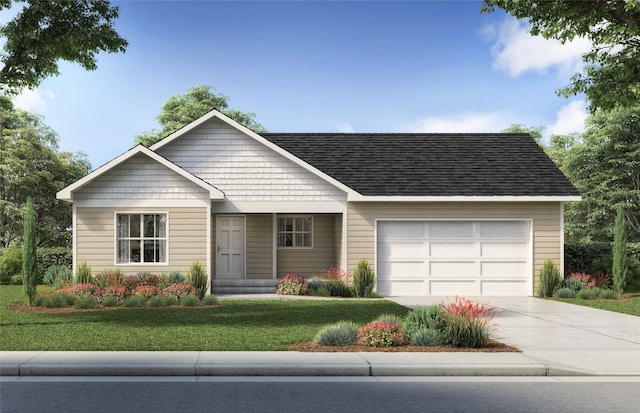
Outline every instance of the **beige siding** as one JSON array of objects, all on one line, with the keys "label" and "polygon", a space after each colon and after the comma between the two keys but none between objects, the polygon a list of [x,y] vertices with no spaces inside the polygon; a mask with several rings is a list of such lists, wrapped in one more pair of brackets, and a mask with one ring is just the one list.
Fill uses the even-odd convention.
[{"label": "beige siding", "polygon": [[375,221],[380,218],[419,219],[491,219],[510,218],[533,219],[533,254],[534,292],[537,287],[538,279],[538,273],[546,259],[551,259],[559,265],[561,256],[561,208],[559,202],[499,203],[475,203],[469,202],[461,203],[349,203],[348,214],[348,270],[352,272],[358,261],[363,258],[367,259],[375,267]]},{"label": "beige siding", "polygon": [[100,176],[73,194],[74,200],[85,199],[208,199],[209,194],[206,190],[143,154],[138,154]]},{"label": "beige siding", "polygon": [[307,277],[317,276],[321,274],[322,270],[335,266],[339,266],[335,254],[336,249],[335,224],[336,215],[332,214],[313,215],[313,248],[303,249],[278,248],[277,267],[277,274],[279,278],[288,273],[297,273]]},{"label": "beige siding", "polygon": [[[76,264],[85,261],[91,266],[94,273],[110,269],[119,268],[129,274],[144,271],[159,273],[175,270],[186,272],[193,261],[199,261],[206,266],[207,254],[207,233],[206,229],[207,215],[207,208],[76,208],[76,225],[74,229],[76,234]],[[123,264],[115,265],[115,212],[139,213],[167,212],[169,223],[169,264],[139,265]]]},{"label": "beige siding", "polygon": [[269,279],[273,278],[273,216],[270,214],[261,214],[257,215],[246,215],[246,279]]},{"label": "beige siding", "polygon": [[334,258],[336,267],[340,268],[342,265],[342,236],[343,218],[342,214],[338,214],[334,216]]}]

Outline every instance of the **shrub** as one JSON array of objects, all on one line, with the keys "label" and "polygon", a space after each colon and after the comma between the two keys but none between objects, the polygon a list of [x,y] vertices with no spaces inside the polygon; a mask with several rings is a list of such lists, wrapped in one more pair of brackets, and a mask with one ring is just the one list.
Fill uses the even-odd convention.
[{"label": "shrub", "polygon": [[323,278],[319,277],[313,277],[307,280],[307,293],[310,295],[319,295],[318,292],[319,291],[323,289],[326,290],[325,284],[325,280]]},{"label": "shrub", "polygon": [[191,284],[183,283],[178,284],[173,284],[166,287],[162,290],[162,294],[167,296],[171,296],[177,299],[178,301],[188,295],[196,295],[196,289]]},{"label": "shrub", "polygon": [[341,279],[325,279],[325,288],[328,292],[329,296],[340,297],[352,297],[353,295],[351,288]]},{"label": "shrub", "polygon": [[82,297],[92,296],[99,300],[102,295],[102,290],[94,284],[88,283],[83,284],[77,284],[71,287],[64,289],[58,291],[62,293],[67,293],[73,295],[76,299]]},{"label": "shrub", "polygon": [[325,280],[342,280],[348,287],[352,281],[351,274],[347,272],[336,267],[332,267],[323,270],[321,274],[321,278]]},{"label": "shrub", "polygon": [[104,288],[112,286],[122,286],[124,283],[124,279],[125,275],[123,271],[119,269],[109,270],[98,273],[95,277],[95,282],[99,287]]},{"label": "shrub", "polygon": [[109,295],[107,296],[103,296],[101,303],[104,307],[115,307],[121,304],[123,300],[119,300],[115,295]]},{"label": "shrub", "polygon": [[72,263],[72,248],[68,247],[38,247],[37,252],[37,260],[44,273],[53,266],[64,266],[71,269]]},{"label": "shrub", "polygon": [[409,311],[404,318],[402,325],[409,337],[413,336],[415,332],[424,329],[435,329],[440,330],[444,328],[443,309],[440,305],[429,306],[431,307],[418,306]]},{"label": "shrub", "polygon": [[573,273],[568,276],[562,283],[562,287],[571,289],[576,292],[581,290],[585,288],[592,288],[595,286],[595,282],[592,277],[587,274],[579,273]]},{"label": "shrub", "polygon": [[88,284],[93,282],[91,273],[91,269],[87,262],[83,260],[76,269],[74,279],[74,284]]},{"label": "shrub", "polygon": [[133,291],[133,295],[142,296],[148,298],[150,298],[154,296],[157,296],[160,292],[157,287],[149,285],[142,285],[138,287]]},{"label": "shrub", "polygon": [[44,274],[43,281],[48,284],[54,286],[58,285],[62,281],[72,281],[73,277],[73,272],[69,266],[63,265],[53,265],[48,268]]},{"label": "shrub", "polygon": [[303,295],[307,293],[307,283],[305,279],[301,275],[297,274],[287,274],[278,281],[277,286],[276,293],[283,295]]},{"label": "shrub", "polygon": [[11,277],[11,285],[23,285],[23,276],[19,274],[18,274]]},{"label": "shrub", "polygon": [[585,299],[595,299],[597,295],[596,290],[592,289],[584,289],[576,293],[576,298]]},{"label": "shrub", "polygon": [[36,216],[32,198],[28,197],[24,211],[23,228],[23,252],[22,256],[23,260],[22,264],[23,290],[27,298],[29,306],[33,305],[36,295],[36,290],[39,280],[39,275],[37,263],[36,228]]},{"label": "shrub", "polygon": [[358,343],[365,346],[374,347],[401,346],[408,344],[409,340],[403,328],[393,323],[386,323],[377,321],[373,321],[359,329],[357,337],[358,337]]},{"label": "shrub", "polygon": [[202,265],[199,261],[196,261],[191,264],[187,277],[189,283],[195,287],[197,296],[201,300],[205,295],[207,291],[208,283],[208,278],[205,270]]},{"label": "shrub", "polygon": [[399,326],[402,326],[403,321],[401,317],[394,314],[381,314],[373,321],[378,321],[387,323],[391,323],[395,324]]},{"label": "shrub", "polygon": [[51,308],[60,308],[72,306],[75,303],[76,299],[72,294],[62,292],[56,292],[50,295],[40,296],[36,297],[36,305],[40,305],[44,307]]},{"label": "shrub", "polygon": [[353,279],[354,293],[356,297],[369,297],[375,286],[375,274],[369,264],[365,259],[361,259],[358,263],[354,271],[353,275]]},{"label": "shrub", "polygon": [[553,295],[554,298],[575,298],[576,294],[576,292],[581,290],[576,290],[572,288],[567,287],[563,287],[556,290]]},{"label": "shrub", "polygon": [[217,297],[213,295],[206,295],[201,301],[202,305],[217,305],[218,303],[219,302]]},{"label": "shrub", "polygon": [[118,301],[122,301],[129,295],[129,291],[125,287],[121,286],[109,286],[104,288],[102,295],[104,298],[109,297],[114,297]]},{"label": "shrub", "polygon": [[167,302],[163,296],[153,296],[148,300],[147,305],[150,307],[162,307],[167,306]]},{"label": "shrub", "polygon": [[539,277],[539,283],[537,291],[538,295],[542,297],[552,297],[554,292],[560,286],[562,279],[560,272],[557,267],[552,260],[546,260],[540,272]]},{"label": "shrub", "polygon": [[124,280],[124,287],[131,291],[135,290],[138,286],[157,286],[160,280],[158,276],[154,274],[147,272],[139,272],[138,274],[126,276]]},{"label": "shrub", "polygon": [[162,277],[167,285],[185,283],[186,281],[186,277],[179,271],[170,271],[170,272],[162,274]]},{"label": "shrub", "polygon": [[174,296],[172,295],[167,295],[165,296],[164,297],[165,305],[168,306],[175,306],[179,304],[179,300]]},{"label": "shrub", "polygon": [[627,238],[625,229],[626,221],[624,209],[622,206],[618,206],[616,217],[614,223],[614,237],[612,251],[613,258],[612,273],[614,288],[619,294],[622,294],[627,283],[628,263],[626,247],[626,242]]},{"label": "shrub", "polygon": [[126,307],[141,307],[145,306],[147,300],[146,297],[139,295],[131,295],[124,300],[123,305]]},{"label": "shrub", "polygon": [[96,308],[100,305],[98,301],[95,297],[91,296],[83,296],[77,298],[74,304],[74,307],[80,309],[91,309]]},{"label": "shrub", "polygon": [[616,290],[612,289],[598,288],[596,290],[596,294],[598,298],[605,299],[612,299],[616,300],[620,298],[620,295]]},{"label": "shrub", "polygon": [[14,243],[8,248],[4,249],[3,253],[0,257],[0,284],[8,285],[11,281],[11,277],[22,273],[22,250]]},{"label": "shrub", "polygon": [[358,327],[355,323],[347,321],[342,321],[335,324],[327,325],[321,328],[313,340],[316,344],[324,346],[346,346],[356,342],[358,333]]},{"label": "shrub", "polygon": [[192,307],[193,306],[199,306],[200,304],[200,299],[195,295],[187,295],[181,300],[181,304],[184,306]]},{"label": "shrub", "polygon": [[416,346],[436,346],[444,344],[444,339],[441,332],[434,328],[421,328],[413,332],[413,333],[410,337],[411,343]]},{"label": "shrub", "polygon": [[455,347],[461,347],[478,348],[485,347],[488,341],[491,337],[493,326],[491,323],[496,314],[496,308],[472,300],[457,296],[454,302],[444,303],[439,304],[444,308],[443,318],[446,324],[444,328],[444,338],[447,343]]}]

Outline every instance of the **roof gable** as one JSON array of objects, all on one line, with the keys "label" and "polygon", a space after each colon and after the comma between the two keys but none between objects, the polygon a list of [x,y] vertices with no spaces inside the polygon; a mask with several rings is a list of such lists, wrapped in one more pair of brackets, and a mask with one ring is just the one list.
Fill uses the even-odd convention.
[{"label": "roof gable", "polygon": [[527,134],[285,134],[269,133],[264,137],[366,197],[526,197],[580,197],[579,193],[534,140]]}]

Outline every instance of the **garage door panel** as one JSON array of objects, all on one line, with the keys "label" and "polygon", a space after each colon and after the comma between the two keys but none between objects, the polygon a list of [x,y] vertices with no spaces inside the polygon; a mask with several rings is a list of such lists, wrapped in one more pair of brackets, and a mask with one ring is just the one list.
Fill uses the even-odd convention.
[{"label": "garage door panel", "polygon": [[433,277],[472,277],[477,275],[477,266],[475,261],[469,261],[465,262],[461,261],[430,261],[430,271],[429,275]]},{"label": "garage door panel", "polygon": [[505,277],[526,279],[527,269],[527,261],[515,262],[499,262],[483,261],[481,264],[481,275],[484,277]]},{"label": "garage door panel", "polygon": [[424,242],[397,241],[399,242],[383,242],[378,244],[378,254],[385,257],[389,257],[390,259],[417,258],[426,257],[425,246]]},{"label": "garage door panel", "polygon": [[430,244],[430,258],[464,258],[473,257],[478,255],[476,243],[472,242],[463,243],[463,242],[458,243],[448,242],[436,242],[432,241]]},{"label": "garage door panel", "polygon": [[429,223],[429,237],[432,238],[472,237],[474,234],[474,222],[450,222],[446,221],[440,222],[436,221]]},{"label": "garage door panel", "polygon": [[481,238],[517,238],[521,239],[527,237],[528,228],[528,224],[524,222],[502,221],[504,222],[480,222],[479,225],[480,230],[479,234]]},{"label": "garage door panel", "polygon": [[412,221],[394,221],[392,222],[382,222],[378,224],[378,239],[408,238],[425,238],[425,224],[421,222],[417,223]]},{"label": "garage door panel", "polygon": [[528,248],[527,243],[523,242],[481,242],[481,256],[484,258],[526,258],[528,255]]},{"label": "garage door panel", "polygon": [[426,265],[424,261],[394,261],[379,262],[378,277],[382,279],[389,279],[394,278],[398,279],[403,278],[422,278],[426,276]]},{"label": "garage door panel", "polygon": [[461,280],[457,281],[445,280],[435,280],[430,282],[430,295],[440,296],[461,295],[478,295],[478,288],[476,280]]}]

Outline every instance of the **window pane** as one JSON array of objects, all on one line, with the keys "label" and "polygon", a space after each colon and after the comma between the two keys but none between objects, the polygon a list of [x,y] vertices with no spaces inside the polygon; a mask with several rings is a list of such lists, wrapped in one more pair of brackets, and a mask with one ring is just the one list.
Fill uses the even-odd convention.
[{"label": "window pane", "polygon": [[286,218],[285,223],[286,221],[285,227],[285,231],[291,232],[294,230],[293,223],[293,218]]},{"label": "window pane", "polygon": [[122,238],[129,237],[129,216],[127,215],[118,215],[117,218],[118,234],[118,238]]},{"label": "window pane", "polygon": [[136,240],[131,240],[130,243],[130,250],[129,248],[130,254],[129,261],[127,262],[141,262],[141,256],[140,241]]},{"label": "window pane", "polygon": [[278,236],[278,247],[284,247],[285,245],[285,234],[283,233],[279,233]]},{"label": "window pane", "polygon": [[137,215],[131,215],[129,216],[130,220],[130,231],[129,236],[133,238],[137,238],[140,237],[140,215],[135,214]]},{"label": "window pane", "polygon": [[121,240],[119,241],[118,242],[118,247],[117,262],[120,263],[128,263],[129,261],[129,241],[127,240]]},{"label": "window pane", "polygon": [[289,233],[285,233],[285,244],[284,246],[288,247],[292,247],[293,245],[293,234]]},{"label": "window pane", "polygon": [[155,217],[157,217],[156,224],[157,237],[164,238],[166,237],[166,224],[167,218],[166,214],[160,214]]},{"label": "window pane", "polygon": [[306,217],[308,218],[303,218],[303,225],[301,229],[301,231],[307,232],[311,232],[312,224],[311,226],[312,218],[310,217]]},{"label": "window pane", "polygon": [[166,262],[166,241],[164,240],[159,240],[161,241],[157,241],[157,245],[158,245],[156,257],[157,257],[157,262]]},{"label": "window pane", "polygon": [[299,246],[306,247],[311,247],[311,237],[309,233],[306,233],[302,234],[302,244]]},{"label": "window pane", "polygon": [[278,226],[278,232],[282,232],[285,231],[285,219],[283,218],[278,218],[277,224]]},{"label": "window pane", "polygon": [[153,238],[155,235],[154,215],[144,215],[144,237],[147,238]]},{"label": "window pane", "polygon": [[303,246],[303,234],[299,233],[296,233],[295,236],[295,245],[296,247],[300,247]]},{"label": "window pane", "polygon": [[151,240],[152,241],[146,240],[144,242],[144,262],[156,262],[155,255],[155,241]]}]

